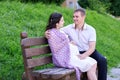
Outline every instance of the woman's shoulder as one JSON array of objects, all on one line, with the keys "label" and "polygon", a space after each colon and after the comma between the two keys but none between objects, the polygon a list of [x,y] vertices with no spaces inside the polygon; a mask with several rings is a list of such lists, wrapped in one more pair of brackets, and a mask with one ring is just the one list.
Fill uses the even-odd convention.
[{"label": "woman's shoulder", "polygon": [[61,34],[60,30],[54,28],[49,30],[50,35],[54,36],[57,35],[61,35]]},{"label": "woman's shoulder", "polygon": [[58,30],[54,28],[53,29],[49,29],[50,34],[53,33],[54,33]]}]

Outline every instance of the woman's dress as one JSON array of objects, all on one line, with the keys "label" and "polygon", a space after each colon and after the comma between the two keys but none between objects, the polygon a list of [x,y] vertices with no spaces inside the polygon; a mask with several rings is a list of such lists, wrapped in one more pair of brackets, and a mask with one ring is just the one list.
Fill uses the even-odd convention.
[{"label": "woman's dress", "polygon": [[70,65],[78,67],[81,71],[82,72],[86,72],[96,63],[97,63],[95,59],[94,61],[94,59],[90,57],[86,57],[85,59],[81,59],[76,55],[80,55],[79,50],[78,52],[78,47],[76,45],[70,44],[69,43],[70,49],[70,62],[69,63]]}]

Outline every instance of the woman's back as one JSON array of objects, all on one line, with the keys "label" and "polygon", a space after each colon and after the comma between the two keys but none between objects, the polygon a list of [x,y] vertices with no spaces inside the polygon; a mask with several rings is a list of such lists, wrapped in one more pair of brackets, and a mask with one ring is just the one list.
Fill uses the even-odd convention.
[{"label": "woman's back", "polygon": [[63,32],[62,34],[58,29],[51,29],[49,30],[50,34],[50,38],[48,40],[52,53],[53,57],[53,63],[57,66],[63,67],[67,67],[70,65],[68,65],[70,57],[69,42],[68,38],[66,38],[66,37]]}]

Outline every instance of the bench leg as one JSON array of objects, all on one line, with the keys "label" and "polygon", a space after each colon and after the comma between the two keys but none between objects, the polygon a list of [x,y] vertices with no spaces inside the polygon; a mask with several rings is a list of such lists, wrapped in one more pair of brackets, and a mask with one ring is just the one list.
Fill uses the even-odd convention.
[{"label": "bench leg", "polygon": [[87,72],[85,72],[81,74],[81,80],[88,80],[87,76]]},{"label": "bench leg", "polygon": [[70,80],[70,75],[68,75],[63,79],[66,80]]}]

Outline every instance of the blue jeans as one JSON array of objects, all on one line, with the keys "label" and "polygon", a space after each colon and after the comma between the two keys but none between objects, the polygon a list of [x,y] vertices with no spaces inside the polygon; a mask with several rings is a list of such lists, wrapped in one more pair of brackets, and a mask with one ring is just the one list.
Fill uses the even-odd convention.
[{"label": "blue jeans", "polygon": [[[103,56],[96,50],[89,56],[93,58],[97,61],[98,73],[98,80],[107,80],[107,59]],[[86,51],[80,51],[81,54],[85,52]]]}]

